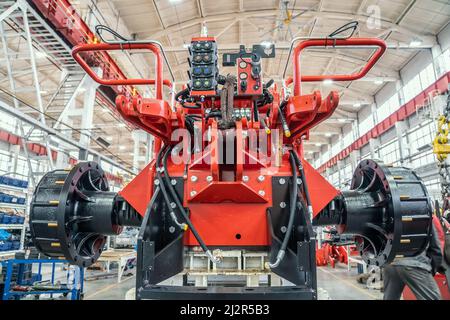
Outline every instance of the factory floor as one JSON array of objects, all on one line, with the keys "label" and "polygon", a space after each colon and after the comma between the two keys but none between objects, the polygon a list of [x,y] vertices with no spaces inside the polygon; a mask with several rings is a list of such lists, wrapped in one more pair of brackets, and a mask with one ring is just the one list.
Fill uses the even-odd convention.
[{"label": "factory floor", "polygon": [[[356,281],[357,276],[357,270],[354,266],[349,272],[346,265],[337,265],[335,269],[328,267],[319,267],[317,275],[318,279],[319,299],[346,300],[377,300],[382,299],[382,293],[378,290],[367,289],[364,285],[360,284]],[[84,299],[88,300],[92,299],[97,300],[120,300],[124,299],[127,292],[135,286],[135,276],[123,277],[122,283],[117,283],[116,277],[91,281],[85,281],[85,292]],[[87,276],[90,275],[88,271]]]}]

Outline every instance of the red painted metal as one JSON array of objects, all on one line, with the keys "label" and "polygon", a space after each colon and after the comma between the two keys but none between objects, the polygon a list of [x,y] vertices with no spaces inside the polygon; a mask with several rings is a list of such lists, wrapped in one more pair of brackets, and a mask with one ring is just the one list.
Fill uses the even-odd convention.
[{"label": "red painted metal", "polygon": [[141,215],[144,216],[153,191],[153,183],[155,175],[155,161],[152,161],[128,184],[118,193]]},{"label": "red painted metal", "polygon": [[[386,49],[386,44],[382,39],[366,38],[352,38],[348,39],[312,39],[301,42],[294,48],[293,57],[293,71],[294,95],[297,96],[301,94],[301,82],[313,82],[322,81],[327,79],[335,81],[351,81],[359,79],[365,76],[381,57]],[[374,55],[369,60],[365,66],[359,72],[349,75],[301,75],[300,70],[300,55],[303,50],[309,47],[360,47],[362,46],[377,46],[378,48]]]},{"label": "red painted metal", "polygon": [[348,254],[346,250],[343,246],[331,245],[326,243],[320,248],[316,248],[316,266],[325,266],[329,265],[334,269],[337,263],[348,264]]},{"label": "red painted metal", "polygon": [[306,182],[307,183],[311,199],[314,217],[333,199],[339,194],[339,191],[333,187],[330,183],[315,170],[306,160],[302,159],[302,162],[304,167]]},{"label": "red painted metal", "polygon": [[[97,43],[98,39],[74,8],[69,0],[30,0],[36,7],[41,14],[56,31],[63,37],[66,42],[72,46],[76,46],[80,44],[90,44]],[[104,79],[128,79],[121,70],[112,57],[106,52],[98,52],[89,56],[89,61],[94,65],[101,67]],[[113,87],[114,92],[130,96],[135,94],[136,90],[133,86],[124,86],[122,87]]]},{"label": "red painted metal", "polygon": [[[72,55],[74,58],[89,75],[96,82],[106,86],[129,85],[143,85],[156,84],[156,98],[161,100],[163,97],[163,82],[163,58],[159,47],[151,43],[137,43],[117,44],[96,43],[92,44],[84,44],[78,45],[73,48]],[[155,79],[128,79],[125,77],[117,79],[106,79],[98,77],[97,75],[83,58],[79,54],[83,52],[114,51],[121,50],[145,50],[143,49],[152,51],[156,60],[156,75]]]},{"label": "red painted metal", "polygon": [[429,94],[432,94],[436,92],[445,92],[448,88],[450,81],[450,71],[440,77],[438,80],[402,106],[400,108],[355,141],[349,146],[342,150],[318,168],[317,170],[322,173],[328,168],[336,165],[339,160],[342,160],[349,156],[352,151],[361,149],[364,146],[368,144],[370,139],[379,137],[385,132],[394,127],[396,122],[404,120],[417,112],[415,111],[424,107],[428,98]]}]

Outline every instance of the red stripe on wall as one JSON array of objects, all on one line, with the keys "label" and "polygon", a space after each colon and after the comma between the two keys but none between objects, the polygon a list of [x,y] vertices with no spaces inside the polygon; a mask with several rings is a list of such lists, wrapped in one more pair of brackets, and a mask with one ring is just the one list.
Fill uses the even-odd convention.
[{"label": "red stripe on wall", "polygon": [[435,92],[443,93],[448,90],[448,86],[450,82],[450,71],[442,76],[435,82],[416,96],[374,127],[368,132],[359,138],[350,145],[341,151],[322,165],[317,170],[322,174],[326,169],[336,165],[338,161],[342,160],[349,156],[352,151],[361,149],[364,146],[368,144],[371,138],[377,138],[390,129],[395,126],[395,123],[406,119],[415,113],[416,113],[416,108],[420,109],[424,106],[429,94]]}]

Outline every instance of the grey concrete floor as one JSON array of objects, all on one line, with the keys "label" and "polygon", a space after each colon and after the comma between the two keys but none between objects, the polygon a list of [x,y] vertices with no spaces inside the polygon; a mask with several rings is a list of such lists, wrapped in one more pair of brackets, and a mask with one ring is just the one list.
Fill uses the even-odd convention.
[{"label": "grey concrete floor", "polygon": [[[357,271],[354,266],[351,271],[347,271],[347,266],[343,265],[337,265],[335,269],[328,267],[319,267],[317,272],[318,278],[318,287],[324,289],[331,300],[373,300],[382,299],[382,293],[378,290],[371,290],[356,282]],[[127,292],[135,286],[135,276],[124,277],[121,283],[117,283],[116,277],[91,281],[85,281],[85,299],[89,300],[93,299],[98,300],[124,300]]]}]

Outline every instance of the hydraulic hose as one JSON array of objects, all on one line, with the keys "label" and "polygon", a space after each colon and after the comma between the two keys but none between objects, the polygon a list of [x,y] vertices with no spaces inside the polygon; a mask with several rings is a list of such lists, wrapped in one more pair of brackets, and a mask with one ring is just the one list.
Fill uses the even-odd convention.
[{"label": "hydraulic hose", "polygon": [[189,94],[189,89],[187,88],[184,89],[178,92],[175,96],[175,101],[179,101],[180,96],[181,97]]},{"label": "hydraulic hose", "polygon": [[168,147],[163,147],[158,154],[157,159],[157,166],[156,173],[157,171],[157,176],[162,193],[168,209],[170,213],[169,212],[170,216],[175,224],[182,230],[186,231],[188,226],[184,223],[180,223],[172,209],[172,203],[170,200],[160,172],[159,167],[161,160],[162,155],[163,153],[167,148]]},{"label": "hydraulic hose", "polygon": [[275,268],[279,266],[285,255],[286,249],[292,232],[295,214],[298,194],[297,174],[296,163],[291,151],[290,161],[292,172],[292,187],[290,195],[290,211],[288,224],[286,232],[281,246],[276,257],[276,261],[273,263],[269,263],[269,268]]},{"label": "hydraulic hose", "polygon": [[291,150],[291,154],[293,157],[298,168],[300,174],[300,178],[302,182],[304,192],[308,208],[308,213],[310,217],[310,219],[312,219],[313,213],[312,204],[308,187],[305,177],[304,170],[302,163],[297,154],[294,150]]},{"label": "hydraulic hose", "polygon": [[204,242],[197,231],[195,227],[192,223],[179,198],[178,195],[172,185],[170,177],[167,168],[167,159],[173,147],[169,147],[165,153],[163,157],[164,179],[173,199],[175,202],[178,209],[182,215],[185,221],[191,230],[191,231],[203,250],[212,262],[219,263],[220,259],[213,256],[213,255]]}]

